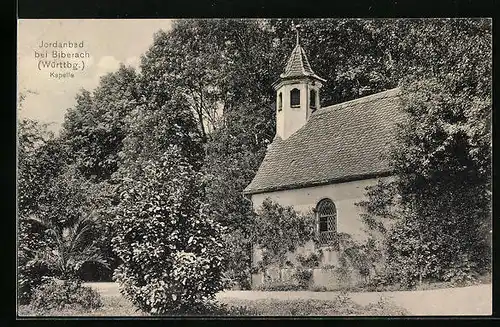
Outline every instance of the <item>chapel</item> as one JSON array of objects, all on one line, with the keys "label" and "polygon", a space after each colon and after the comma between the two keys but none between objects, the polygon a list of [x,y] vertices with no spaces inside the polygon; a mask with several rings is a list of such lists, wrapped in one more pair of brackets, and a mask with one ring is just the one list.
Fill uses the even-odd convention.
[{"label": "chapel", "polygon": [[[365,187],[376,184],[379,179],[391,178],[391,171],[386,158],[389,147],[395,138],[395,124],[403,119],[398,88],[388,90],[342,103],[321,107],[319,93],[326,80],[313,71],[297,34],[297,42],[282,73],[273,85],[276,92],[276,134],[254,178],[244,191],[244,195],[251,199],[254,209],[258,209],[266,197],[284,206],[291,206],[299,212],[315,211],[316,227],[322,252],[321,266],[334,266],[338,264],[339,250],[336,234],[347,233],[357,240],[363,240],[367,236],[360,216],[361,208],[355,204],[365,198]],[[325,285],[333,279],[323,269],[314,269],[315,285]],[[264,281],[261,273],[257,273],[252,275],[252,288]],[[255,247],[252,259],[254,264],[261,260],[260,250]],[[312,243],[296,251],[302,253],[315,249]],[[289,258],[293,261],[294,253]]]}]

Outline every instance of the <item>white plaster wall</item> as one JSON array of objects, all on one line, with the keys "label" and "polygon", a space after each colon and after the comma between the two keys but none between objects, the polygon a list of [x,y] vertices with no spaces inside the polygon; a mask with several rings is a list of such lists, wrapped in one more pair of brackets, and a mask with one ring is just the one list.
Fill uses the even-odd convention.
[{"label": "white plaster wall", "polygon": [[[313,88],[317,91],[316,102],[319,109],[319,90],[321,86],[319,83],[312,84],[311,82],[297,81],[291,81],[290,83],[282,85],[276,92],[276,98],[277,100],[280,92],[282,94],[282,110],[278,110],[278,100],[276,102],[276,133],[284,140],[294,133],[299,129],[304,126],[311,113],[311,109],[309,107],[309,90]],[[290,104],[290,91],[295,88],[300,89],[300,107],[296,107],[292,108]]]},{"label": "white plaster wall", "polygon": [[[254,210],[258,210],[263,201],[268,198],[284,206],[292,206],[296,210],[300,212],[305,213],[314,208],[321,199],[328,198],[334,202],[337,210],[337,231],[340,233],[348,233],[357,241],[363,242],[368,236],[365,232],[365,226],[362,221],[360,215],[363,209],[354,204],[366,198],[365,193],[366,187],[377,183],[378,179],[366,179],[356,181],[297,189],[278,191],[253,195],[252,199]],[[323,248],[323,257],[321,265],[337,265],[339,257],[338,251]],[[299,253],[304,254],[315,249],[313,242],[309,242],[303,247],[299,247],[294,254],[288,253],[288,259],[296,264],[295,255]],[[261,250],[254,248],[252,261],[255,263],[261,260]]]},{"label": "white plaster wall", "polygon": [[269,197],[272,200],[279,203],[284,206],[292,206],[295,210],[305,213],[316,206],[319,201],[324,198],[329,198],[334,202],[337,210],[337,231],[350,234],[357,240],[362,240],[366,238],[364,231],[364,226],[360,218],[361,209],[355,203],[365,199],[365,187],[376,184],[378,179],[366,179],[356,181],[296,189],[257,194],[252,195],[252,202],[255,210],[257,210],[265,199]]}]

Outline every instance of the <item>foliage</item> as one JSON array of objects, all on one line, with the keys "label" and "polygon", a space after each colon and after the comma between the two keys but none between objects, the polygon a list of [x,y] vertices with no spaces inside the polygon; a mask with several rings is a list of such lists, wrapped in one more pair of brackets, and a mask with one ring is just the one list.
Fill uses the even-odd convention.
[{"label": "foliage", "polygon": [[226,276],[232,283],[234,287],[248,290],[251,286],[251,270],[250,272],[251,261],[252,245],[249,237],[245,237],[240,230],[236,230],[224,233],[223,237],[226,256],[228,266],[227,267]]},{"label": "foliage", "polygon": [[125,179],[121,189],[121,199],[113,225],[115,232],[113,247],[123,263],[115,273],[116,279],[121,285],[121,292],[141,310],[155,314],[190,312],[201,309],[205,303],[226,286],[223,272],[225,267],[224,246],[221,237],[223,230],[216,222],[206,216],[204,206],[199,195],[203,188],[200,183],[201,177],[181,154],[177,147],[172,146],[156,161],[145,162],[140,179],[133,175]]},{"label": "foliage", "polygon": [[80,282],[75,280],[68,280],[60,281],[50,278],[35,289],[30,305],[35,310],[47,311],[50,310],[61,310],[69,308],[75,309],[92,310],[102,307],[102,301],[98,292],[91,288],[82,286]]},{"label": "foliage", "polygon": [[[30,299],[33,288],[41,283],[41,277],[48,271],[47,267],[41,266],[30,262],[34,255],[33,249],[46,245],[41,236],[42,231],[35,225],[24,221],[23,219],[31,215],[36,210],[37,196],[40,191],[40,183],[43,177],[50,175],[51,169],[51,165],[47,167],[46,174],[41,174],[37,168],[39,167],[37,158],[40,152],[40,148],[52,138],[44,125],[32,120],[23,119],[19,121],[18,128],[18,182],[17,186],[18,198],[18,245],[17,249],[18,263],[18,298],[21,303],[28,303]],[[25,96],[21,94],[21,100]]]},{"label": "foliage", "polygon": [[245,307],[247,312],[252,312],[258,316],[370,316],[374,315],[383,316],[398,316],[410,314],[406,310],[387,300],[382,299],[375,303],[371,303],[367,305],[361,305],[355,302],[346,294],[342,294],[331,300],[301,299],[272,299],[244,300],[231,299],[231,305],[238,307]]},{"label": "foliage", "polygon": [[21,303],[29,302],[33,288],[40,284],[43,276],[54,273],[46,262],[38,260],[39,254],[54,245],[45,235],[45,228],[39,224],[37,220],[65,222],[78,217],[79,200],[78,184],[70,185],[66,181],[67,175],[62,175],[63,168],[66,164],[67,157],[64,146],[47,130],[47,126],[32,120],[22,119],[18,124],[18,178],[17,182],[18,202],[18,296]]},{"label": "foliage", "polygon": [[308,252],[305,254],[298,254],[294,257],[302,267],[309,268],[314,268],[319,267],[321,260],[322,253],[318,251],[316,252]]},{"label": "foliage", "polygon": [[92,93],[84,89],[76,97],[77,104],[67,112],[61,133],[61,137],[68,146],[73,160],[83,176],[97,182],[109,179],[114,172],[118,169],[119,155],[123,145],[123,140],[128,133],[128,116],[137,104],[139,95],[136,84],[136,74],[133,68],[121,65],[119,69],[102,77],[98,86]]},{"label": "foliage", "polygon": [[18,253],[17,287],[19,304],[24,304],[29,303],[34,289],[42,283],[42,276],[51,276],[51,273],[45,262],[34,260],[35,256],[34,249],[45,247],[46,243],[43,239],[43,231],[40,231],[37,225],[24,221],[20,221],[18,226],[19,230],[18,237],[19,242]]},{"label": "foliage", "polygon": [[95,245],[95,238],[96,231],[92,221],[86,217],[81,217],[65,226],[58,225],[49,220],[40,220],[36,218],[31,218],[31,220],[40,224],[48,244],[45,248],[35,250],[34,258],[28,264],[32,265],[36,264],[44,266],[55,275],[63,279],[74,279],[83,265],[89,262],[95,262],[107,267],[107,261],[102,258],[98,248]]},{"label": "foliage", "polygon": [[263,202],[258,210],[255,225],[253,237],[253,242],[262,252],[262,264],[264,269],[274,265],[278,267],[281,281],[281,269],[285,267],[285,263],[287,260],[287,254],[295,251],[297,247],[304,245],[308,241],[315,240],[314,216],[310,214],[302,214],[298,213],[291,207],[284,207],[267,198]]},{"label": "foliage", "polygon": [[[307,53],[311,66],[317,74],[327,80],[320,94],[322,106],[339,103],[392,88],[397,86],[397,81],[393,53],[389,43],[388,36],[397,32],[391,28],[390,20],[370,19],[293,19],[293,24],[300,24],[300,43]],[[277,52],[275,61],[282,70],[295,43],[295,34],[292,30],[292,19],[272,19],[269,23],[274,32],[275,39],[273,50]]]},{"label": "foliage", "polygon": [[228,229],[229,236],[225,239],[230,240],[232,244],[227,244],[227,248],[230,252],[229,273],[236,281],[240,281],[240,287],[245,288],[248,280],[251,261],[251,235],[255,221],[255,215],[251,201],[243,196],[242,191],[249,184],[263,157],[264,151],[262,144],[266,144],[264,131],[248,133],[246,127],[251,124],[245,119],[253,119],[246,112],[228,115],[226,125],[220,128],[212,134],[212,138],[206,147],[207,154],[205,159],[204,170],[206,185],[206,200],[210,209],[210,215]]},{"label": "foliage", "polygon": [[407,116],[398,128],[397,141],[389,159],[396,178],[391,182],[368,191],[369,201],[363,204],[368,212],[366,221],[372,221],[371,227],[382,226],[381,221],[385,218],[398,217],[385,232],[388,241],[379,248],[385,251],[388,274],[396,281],[410,287],[426,279],[471,281],[490,267],[491,241],[491,193],[490,189],[491,169],[491,23],[485,20],[419,20],[412,23],[398,22],[401,33],[406,33],[398,51],[400,64],[406,64],[407,73],[402,82],[402,104]]},{"label": "foliage", "polygon": [[297,282],[299,286],[304,287],[302,288],[306,289],[311,285],[312,281],[313,274],[313,270],[309,268],[297,267],[294,272],[292,276]]}]

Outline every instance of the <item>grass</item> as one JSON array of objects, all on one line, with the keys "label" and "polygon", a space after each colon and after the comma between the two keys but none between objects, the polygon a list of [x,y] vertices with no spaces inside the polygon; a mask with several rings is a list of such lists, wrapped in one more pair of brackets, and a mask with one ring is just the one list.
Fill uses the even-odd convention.
[{"label": "grass", "polygon": [[356,303],[349,298],[341,296],[333,300],[316,300],[318,299],[292,300],[262,299],[257,300],[225,299],[226,302],[234,308],[242,308],[240,312],[233,311],[235,316],[248,314],[256,316],[403,316],[409,314],[406,310],[395,305],[395,304],[383,299],[378,302],[364,306]]},{"label": "grass", "polygon": [[18,316],[92,316],[145,316],[146,314],[137,310],[128,300],[119,295],[108,295],[102,297],[103,306],[101,308],[93,310],[84,310],[84,309],[75,307],[58,310],[42,311],[32,309],[29,305],[22,305],[18,307]]},{"label": "grass", "polygon": [[[226,298],[214,306],[212,312],[206,315],[213,316],[350,316],[354,315],[369,316],[387,316],[404,315],[408,314],[405,310],[388,301],[382,299],[376,303],[372,303],[366,306],[360,305],[354,302],[344,293],[331,300],[300,299],[288,300],[269,299],[249,300],[230,298]],[[42,312],[34,310],[29,305],[19,306],[19,316],[148,316],[149,314],[137,311],[129,301],[120,296],[114,295],[106,295],[102,297],[103,307],[91,311],[87,311],[80,309],[72,308]]]}]

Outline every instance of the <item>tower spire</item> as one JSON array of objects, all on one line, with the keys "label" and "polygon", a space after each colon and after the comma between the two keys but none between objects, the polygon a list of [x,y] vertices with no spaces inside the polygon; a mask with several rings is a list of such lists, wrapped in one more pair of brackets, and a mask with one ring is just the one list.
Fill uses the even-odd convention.
[{"label": "tower spire", "polygon": [[326,81],[315,74],[311,67],[304,50],[300,44],[300,24],[295,24],[292,19],[292,28],[296,33],[296,45],[293,50],[288,60],[283,73],[280,76],[281,80],[275,82],[276,86],[282,79],[286,79],[300,77],[310,77],[319,81],[324,82]]}]

